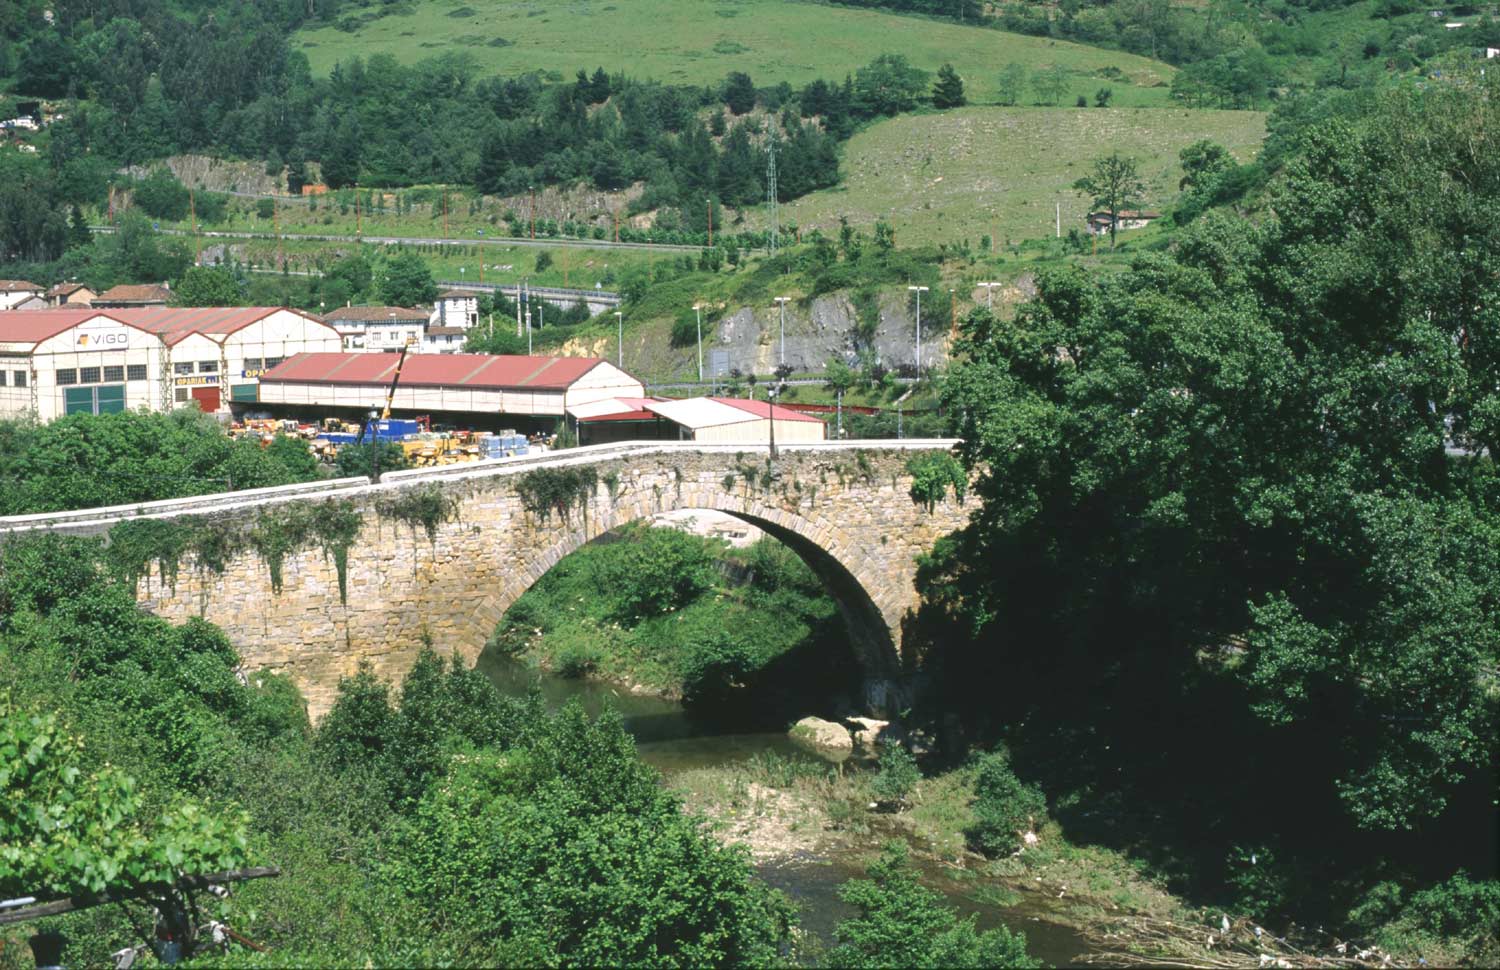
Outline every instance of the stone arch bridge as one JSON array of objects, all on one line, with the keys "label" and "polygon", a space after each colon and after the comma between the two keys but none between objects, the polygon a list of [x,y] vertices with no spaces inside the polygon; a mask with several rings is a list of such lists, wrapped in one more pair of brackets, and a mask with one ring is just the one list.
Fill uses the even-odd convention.
[{"label": "stone arch bridge", "polygon": [[[200,615],[224,628],[249,668],[282,670],[300,685],[316,717],[332,704],[338,680],[366,660],[385,679],[399,678],[412,665],[423,642],[472,664],[507,607],[564,556],[609,530],[666,510],[717,509],[755,525],[794,548],[825,582],[841,607],[864,670],[867,705],[879,710],[899,678],[903,626],[917,604],[915,559],[941,536],[966,525],[970,510],[950,495],[930,510],[912,499],[907,462],[917,453],[949,450],[954,441],[909,439],[782,446],[772,476],[766,446],[657,442],[597,446],[535,456],[386,474],[378,485],[359,478],[113,508],[0,519],[0,540],[41,530],[102,535],[129,518],[175,519],[192,528],[212,527],[241,539],[215,571],[185,552],[175,569],[147,564],[137,592],[143,606],[177,623]],[[333,504],[358,525],[340,556],[308,536],[293,536],[276,569],[246,536],[290,511],[312,509]],[[529,507],[526,494],[539,468],[577,487],[565,513]],[[421,521],[399,511],[403,507],[442,508],[442,516]]]}]

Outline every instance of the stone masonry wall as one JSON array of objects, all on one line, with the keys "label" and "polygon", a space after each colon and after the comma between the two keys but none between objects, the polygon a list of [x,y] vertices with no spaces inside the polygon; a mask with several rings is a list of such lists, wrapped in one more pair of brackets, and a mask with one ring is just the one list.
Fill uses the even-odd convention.
[{"label": "stone masonry wall", "polygon": [[[600,480],[586,506],[546,520],[524,508],[514,486],[523,467],[464,477],[391,482],[332,500],[354,502],[365,521],[347,559],[347,599],[340,599],[335,563],[315,546],[286,556],[280,593],[273,592],[268,565],[249,548],[234,556],[220,575],[183,562],[174,587],[153,575],[142,580],[139,595],[144,606],[177,623],[198,614],[223,627],[251,669],[267,668],[288,673],[304,692],[315,717],[328,710],[340,679],[368,660],[377,675],[394,681],[410,668],[425,638],[442,655],[456,654],[472,664],[508,606],[566,554],[607,531],[658,512],[694,508],[718,509],[737,515],[792,543],[829,582],[857,633],[856,644],[869,677],[894,677],[902,617],[915,606],[915,558],[941,536],[966,524],[969,510],[949,498],[930,513],[909,497],[908,451],[849,450],[782,452],[779,481],[765,481],[766,451],[749,446],[745,452],[681,451],[591,461]],[[402,488],[429,488],[435,485],[456,501],[456,516],[439,526],[434,537],[378,513],[378,504]],[[255,509],[213,513],[242,519],[248,529]]]}]

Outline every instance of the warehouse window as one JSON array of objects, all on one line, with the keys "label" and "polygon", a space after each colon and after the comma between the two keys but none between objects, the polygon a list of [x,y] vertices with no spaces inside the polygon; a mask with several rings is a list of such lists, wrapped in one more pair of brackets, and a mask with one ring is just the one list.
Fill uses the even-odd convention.
[{"label": "warehouse window", "polygon": [[264,360],[257,358],[250,358],[246,357],[242,368],[247,371],[261,370],[264,366]]},{"label": "warehouse window", "polygon": [[143,364],[132,364],[127,366],[127,379],[132,381],[147,380],[147,367]]},{"label": "warehouse window", "polygon": [[284,360],[284,358],[265,358],[265,369],[269,370],[280,365]]},{"label": "warehouse window", "polygon": [[191,375],[194,371],[194,364],[191,362],[175,362],[173,365],[173,372],[177,375]]},{"label": "warehouse window", "polygon": [[76,369],[60,369],[56,371],[56,383],[59,385],[73,385],[78,383],[78,375]]},{"label": "warehouse window", "polygon": [[95,384],[100,383],[100,367],[86,367],[79,370],[79,383],[84,384]]},{"label": "warehouse window", "polygon": [[188,388],[176,388],[174,399],[176,403],[184,403],[188,401]]},{"label": "warehouse window", "polygon": [[14,386],[19,387],[23,387],[27,386],[28,376],[26,371],[22,370],[13,371],[14,382]]},{"label": "warehouse window", "polygon": [[105,366],[103,369],[103,381],[110,383],[117,383],[125,380],[125,376],[124,366]]},{"label": "warehouse window", "polygon": [[218,373],[218,361],[199,361],[197,367],[199,373]]},{"label": "warehouse window", "polygon": [[6,385],[6,371],[0,371],[0,388]]}]

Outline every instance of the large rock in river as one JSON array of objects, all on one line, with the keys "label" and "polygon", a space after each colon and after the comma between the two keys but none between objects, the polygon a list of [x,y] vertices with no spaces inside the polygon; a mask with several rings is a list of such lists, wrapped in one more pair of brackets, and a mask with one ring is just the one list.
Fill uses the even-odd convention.
[{"label": "large rock in river", "polygon": [[853,741],[849,731],[840,724],[815,717],[807,717],[798,721],[789,731],[789,735],[793,740],[824,751],[848,753],[853,751]]}]

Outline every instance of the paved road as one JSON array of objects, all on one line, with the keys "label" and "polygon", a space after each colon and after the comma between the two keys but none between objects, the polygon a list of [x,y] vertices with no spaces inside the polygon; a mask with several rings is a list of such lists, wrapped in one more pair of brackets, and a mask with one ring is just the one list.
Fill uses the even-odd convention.
[{"label": "paved road", "polygon": [[[546,239],[532,239],[521,237],[500,237],[482,236],[453,238],[362,235],[306,234],[282,233],[279,238],[284,241],[363,242],[378,245],[471,245],[598,249],[638,250],[654,252],[678,252],[699,253],[703,247],[688,245],[620,242],[558,238]],[[273,241],[278,238],[274,233],[224,230],[202,230],[198,235],[202,238],[256,239]],[[190,230],[166,228],[157,230],[164,234],[184,236],[192,235]],[[116,230],[110,226],[90,226],[90,231],[98,233],[112,233]]]},{"label": "paved road", "polygon": [[[617,292],[600,290],[537,286],[527,285],[528,292],[544,299],[555,300],[570,300],[582,299],[589,302],[618,306],[623,300]],[[487,292],[501,291],[514,298],[519,288],[518,284],[512,283],[500,284],[480,283],[471,281],[440,280],[435,283],[440,287]]]}]

